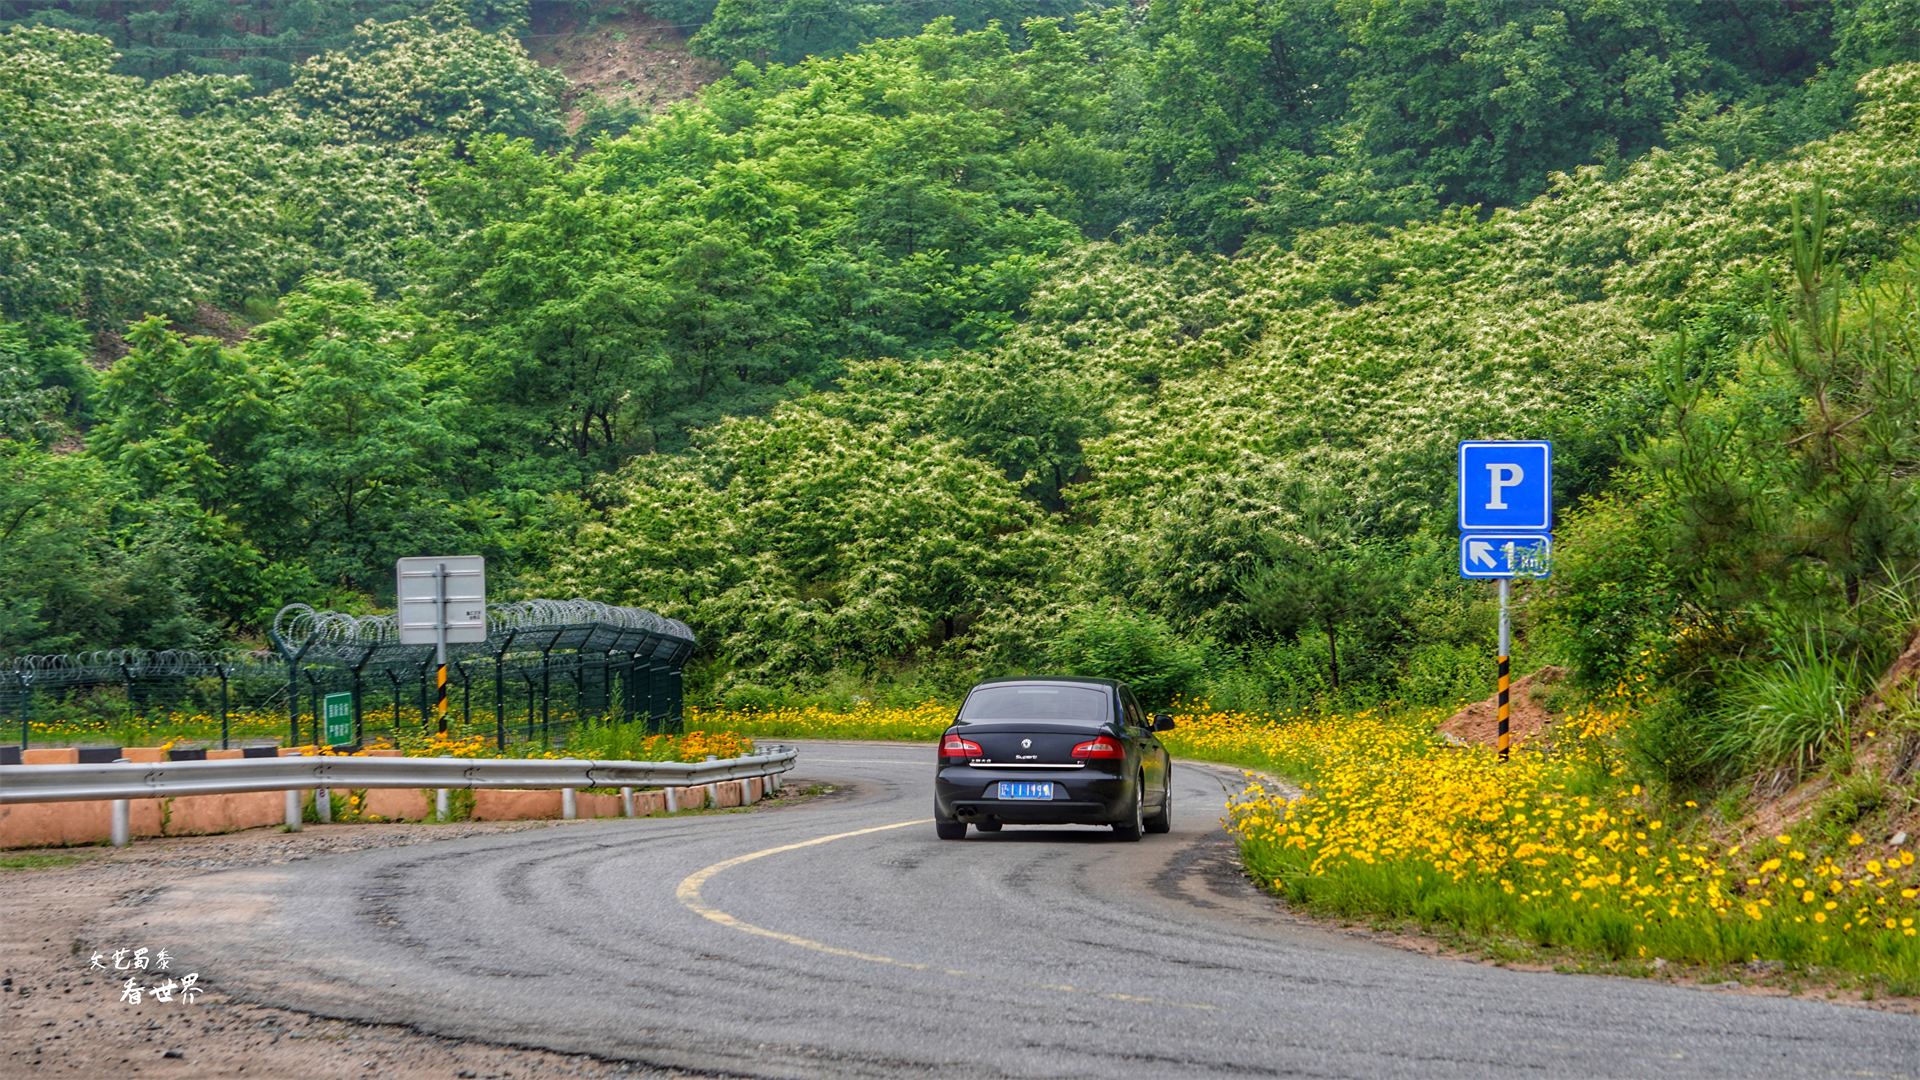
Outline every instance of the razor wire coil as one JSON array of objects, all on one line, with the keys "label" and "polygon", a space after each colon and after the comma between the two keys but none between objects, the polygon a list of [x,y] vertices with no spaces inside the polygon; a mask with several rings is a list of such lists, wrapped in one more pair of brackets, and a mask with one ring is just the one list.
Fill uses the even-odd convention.
[{"label": "razor wire coil", "polygon": [[[193,678],[265,673],[295,660],[304,668],[343,665],[371,670],[416,670],[432,646],[401,644],[396,614],[356,615],[297,603],[282,607],[272,622],[273,650],[99,650],[72,654],[26,655],[0,661],[0,670],[11,682],[50,685],[166,678]],[[623,654],[672,646],[677,657],[697,642],[687,624],[644,609],[575,598],[568,600],[537,599],[488,605],[488,641],[449,647],[451,654],[468,659],[503,656],[509,651],[543,655],[557,650],[601,654]]]}]

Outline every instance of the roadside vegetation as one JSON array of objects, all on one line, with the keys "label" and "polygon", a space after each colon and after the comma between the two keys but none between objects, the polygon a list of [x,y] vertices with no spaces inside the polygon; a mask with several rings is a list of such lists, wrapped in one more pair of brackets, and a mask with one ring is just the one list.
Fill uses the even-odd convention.
[{"label": "roadside vegetation", "polygon": [[[1409,926],[1512,958],[1575,965],[1587,958],[1689,966],[1709,975],[1779,971],[1821,984],[1872,974],[1867,991],[1920,994],[1920,877],[1912,850],[1888,843],[1884,819],[1837,798],[1772,833],[1746,817],[1738,794],[1707,807],[1688,799],[1676,805],[1632,780],[1619,748],[1630,711],[1592,709],[1569,718],[1552,744],[1525,748],[1503,766],[1488,746],[1455,747],[1432,738],[1432,718],[1360,714],[1272,722],[1231,714],[1190,715],[1174,739],[1190,756],[1261,762],[1302,782],[1299,796],[1258,783],[1232,805],[1229,818],[1249,874],[1309,911],[1389,928]],[[1876,735],[1863,749],[1884,753],[1900,740]]]},{"label": "roadside vegetation", "polygon": [[[525,713],[509,716],[507,750],[499,751],[491,708],[476,709],[464,718],[457,710],[449,716],[447,733],[438,732],[434,724],[422,723],[417,710],[403,707],[396,724],[392,709],[369,708],[363,713],[364,749],[400,749],[406,756],[593,758],[609,760],[698,761],[710,755],[726,759],[752,751],[750,733],[718,726],[690,709],[686,732],[649,734],[646,722],[624,720],[616,713],[582,715],[570,706],[559,706],[534,719],[530,738]],[[219,715],[164,713],[145,717],[80,718],[32,725],[32,744],[38,747],[62,745],[109,745],[191,749],[219,748],[222,732]],[[289,740],[287,715],[282,711],[252,709],[229,712],[227,732],[231,745],[304,745]],[[332,753],[330,748],[314,747],[315,752]]]}]

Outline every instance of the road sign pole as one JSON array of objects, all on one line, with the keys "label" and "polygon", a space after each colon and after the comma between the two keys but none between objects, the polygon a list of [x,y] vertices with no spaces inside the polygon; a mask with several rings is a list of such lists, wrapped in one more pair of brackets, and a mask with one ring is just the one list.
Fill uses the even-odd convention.
[{"label": "road sign pole", "polygon": [[1497,752],[1500,763],[1510,758],[1511,581],[1514,576],[1544,577],[1550,572],[1552,511],[1552,444],[1545,441],[1511,440],[1494,441],[1464,440],[1458,445],[1458,527],[1460,531],[1460,575],[1465,578],[1497,578],[1499,603],[1497,658]]},{"label": "road sign pole", "polygon": [[1510,708],[1509,699],[1510,651],[1510,597],[1511,577],[1500,577],[1498,587],[1499,603],[1497,677],[1497,747],[1499,760],[1505,762],[1509,760],[1510,739],[1509,734]]},{"label": "road sign pole", "polygon": [[[404,557],[396,562],[397,627],[401,645],[433,646],[432,664],[434,669],[431,713],[442,736],[448,731],[449,645],[483,643],[488,640],[485,598],[485,560],[481,556]],[[421,658],[421,708],[423,724],[429,715],[426,657]]]},{"label": "road sign pole", "polygon": [[447,644],[448,632],[447,609],[447,569],[445,563],[438,563],[434,575],[436,598],[436,688],[435,709],[439,734],[447,733]]}]

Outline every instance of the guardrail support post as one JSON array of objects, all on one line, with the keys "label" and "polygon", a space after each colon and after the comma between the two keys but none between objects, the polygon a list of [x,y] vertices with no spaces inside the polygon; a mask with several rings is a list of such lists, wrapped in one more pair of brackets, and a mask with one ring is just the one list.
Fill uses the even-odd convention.
[{"label": "guardrail support post", "polygon": [[331,823],[331,809],[330,788],[322,787],[315,790],[315,800],[317,817],[321,823]]},{"label": "guardrail support post", "polygon": [[669,814],[677,813],[679,809],[678,800],[678,788],[671,786],[664,787],[666,809]]},{"label": "guardrail support post", "polygon": [[635,808],[632,787],[622,787],[621,791],[624,817],[631,818],[635,816]]},{"label": "guardrail support post", "polygon": [[562,789],[562,817],[566,820],[574,820],[577,816],[577,797],[576,790],[570,787]]},{"label": "guardrail support post", "polygon": [[435,817],[436,822],[444,823],[450,819],[450,789],[440,787],[436,794]]},{"label": "guardrail support post", "polygon": [[301,791],[297,789],[288,789],[285,793],[285,807],[286,827],[288,832],[300,832],[303,828],[303,812]]},{"label": "guardrail support post", "polygon": [[126,848],[130,842],[130,800],[119,799],[112,801],[111,812],[111,846],[118,848]]}]

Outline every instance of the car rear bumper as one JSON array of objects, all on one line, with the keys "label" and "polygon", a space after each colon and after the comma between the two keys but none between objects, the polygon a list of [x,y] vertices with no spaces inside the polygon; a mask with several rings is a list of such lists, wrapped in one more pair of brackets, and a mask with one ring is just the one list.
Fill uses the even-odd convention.
[{"label": "car rear bumper", "polygon": [[[1123,776],[1080,770],[1012,770],[978,769],[963,765],[940,768],[936,781],[936,811],[940,817],[951,820],[1062,824],[1071,823],[1108,824],[1132,818],[1133,782]],[[1053,800],[1001,800],[996,796],[1000,781],[1049,782],[1056,786]]]}]

